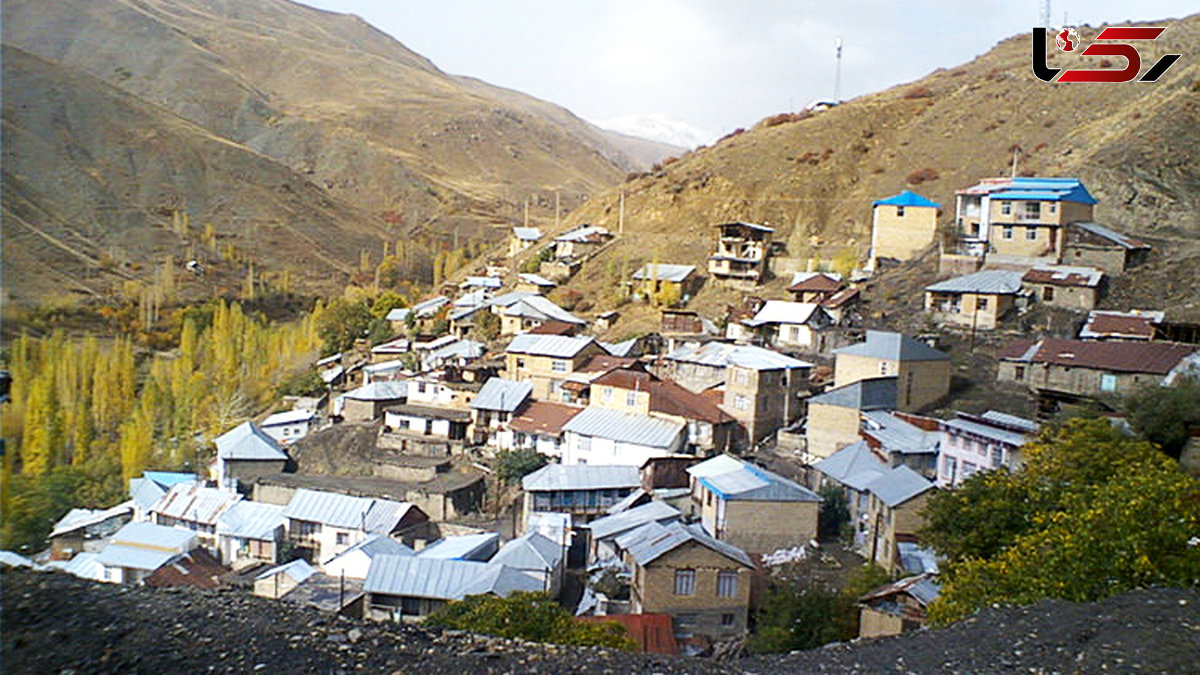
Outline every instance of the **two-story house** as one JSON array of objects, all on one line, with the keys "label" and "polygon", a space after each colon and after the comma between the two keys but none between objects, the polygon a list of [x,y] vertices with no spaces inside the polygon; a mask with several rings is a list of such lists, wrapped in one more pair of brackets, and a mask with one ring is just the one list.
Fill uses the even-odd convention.
[{"label": "two-story house", "polygon": [[428,522],[428,517],[421,509],[410,503],[298,488],[283,511],[287,536],[307,560],[318,563],[328,560],[372,534],[399,536],[405,531]]},{"label": "two-story house", "polygon": [[588,406],[563,425],[564,439],[562,460],[564,464],[595,464],[640,466],[650,458],[670,456],[686,448],[687,426],[684,422],[597,406]]},{"label": "two-story house", "polygon": [[678,303],[684,303],[695,291],[702,280],[695,273],[695,265],[652,263],[644,265],[631,276],[635,296],[653,300],[664,297],[669,298]]},{"label": "two-story house", "polygon": [[895,573],[901,572],[903,567],[897,544],[901,542],[916,542],[918,533],[926,524],[924,512],[928,494],[936,488],[934,484],[906,466],[902,465],[891,469],[868,484],[867,489],[869,495],[868,518],[870,534],[866,550],[860,551],[869,561]]},{"label": "two-story house", "polygon": [[767,262],[770,244],[775,229],[763,225],[741,222],[735,222],[717,225],[718,236],[716,249],[708,260],[708,272],[716,280],[739,287],[753,287],[762,281],[767,271]]},{"label": "two-story house", "polygon": [[944,280],[925,287],[925,310],[938,324],[980,330],[990,330],[996,328],[1002,318],[1015,307],[1017,298],[1022,294],[1022,272],[1009,270],[986,270]]},{"label": "two-story house", "polygon": [[509,424],[518,410],[529,402],[534,385],[527,381],[517,381],[494,377],[486,381],[470,404],[473,430],[472,437],[477,443],[482,442],[498,449],[512,449],[513,445],[512,433],[509,429]]},{"label": "two-story house", "polygon": [[969,253],[996,260],[997,256],[1018,261],[1037,260],[1059,262],[1066,240],[1066,225],[1070,222],[1091,221],[1096,200],[1077,178],[1014,177],[985,179],[976,185],[957,192],[956,209],[956,222],[961,242]]},{"label": "two-story house", "polygon": [[905,190],[893,196],[873,202],[873,213],[870,267],[874,268],[876,259],[885,258],[900,260],[908,260],[934,242],[940,205],[910,190]]},{"label": "two-story house", "polygon": [[1034,391],[1052,398],[1093,397],[1104,395],[1125,395],[1145,386],[1160,383],[1181,361],[1197,351],[1196,345],[1165,342],[1088,341],[1044,338],[1039,340],[1017,340],[1003,347],[997,354],[999,360],[997,380],[1022,384]]},{"label": "two-story house", "polygon": [[809,399],[805,429],[807,454],[814,461],[831,456],[841,448],[859,440],[863,413],[870,411],[887,411],[896,409],[898,380],[894,375],[860,380],[831,389]]},{"label": "two-story house", "polygon": [[637,466],[581,465],[549,464],[522,478],[524,522],[529,524],[532,514],[545,512],[570,514],[575,524],[581,524],[606,515],[609,508],[640,487],[641,481]]},{"label": "two-story house", "polygon": [[692,452],[701,454],[730,449],[736,429],[736,420],[714,402],[675,383],[658,377],[639,368],[625,367],[611,370],[590,382],[589,405],[681,422],[687,425],[687,446]]},{"label": "two-story house", "polygon": [[957,487],[968,478],[978,472],[1004,467],[1015,470],[1021,463],[1020,449],[1038,429],[1038,423],[1013,415],[990,410],[978,416],[960,412],[952,419],[938,422],[943,436],[938,464],[937,487],[948,488]]},{"label": "two-story house", "polygon": [[149,509],[150,521],[159,525],[181,527],[196,532],[198,544],[211,552],[217,552],[217,525],[219,517],[243,498],[237,492],[202,486],[200,483],[180,483],[173,486],[156,502]]},{"label": "two-story house", "polygon": [[839,486],[846,496],[855,550],[865,550],[870,537],[870,493],[867,488],[873,481],[889,471],[888,462],[881,454],[870,447],[865,440],[859,440],[844,447],[830,456],[811,465],[818,473],[814,486],[819,489],[831,485]]},{"label": "two-story house", "polygon": [[562,384],[567,377],[578,370],[593,356],[608,354],[606,350],[593,338],[579,336],[537,335],[523,334],[515,337],[506,348],[506,377],[511,380],[528,381],[533,385],[533,399],[562,401]]},{"label": "two-story house", "polygon": [[289,458],[277,441],[252,422],[245,422],[217,437],[214,442],[217,448],[217,454],[215,462],[218,486],[227,487],[252,484],[258,476],[282,472]]},{"label": "two-story house", "polygon": [[892,332],[868,330],[864,342],[835,350],[835,386],[840,387],[862,379],[893,376],[897,377],[897,408],[904,411],[917,411],[942,399],[949,393],[951,364],[949,355],[907,336]]},{"label": "two-story house", "polygon": [[[777,349],[798,350],[809,352],[824,352],[833,346],[835,335],[835,319],[818,303],[771,300],[764,303],[754,316],[740,321],[740,334],[751,336],[753,341],[760,341]],[[728,328],[735,327],[732,322]]]}]

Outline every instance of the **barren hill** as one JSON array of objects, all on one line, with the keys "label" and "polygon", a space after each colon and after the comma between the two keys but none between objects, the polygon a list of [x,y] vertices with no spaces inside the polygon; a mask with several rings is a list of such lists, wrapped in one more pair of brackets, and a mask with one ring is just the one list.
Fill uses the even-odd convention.
[{"label": "barren hill", "polygon": [[561,107],[469,78],[451,76],[355,16],[324,12],[283,0],[16,0],[4,3],[4,178],[6,235],[43,243],[4,249],[7,266],[21,275],[7,290],[28,296],[77,286],[99,289],[121,277],[94,264],[105,255],[145,266],[167,254],[184,255],[188,237],[171,232],[175,212],[187,213],[195,230],[210,222],[220,237],[269,270],[291,269],[295,276],[337,281],[357,264],[360,250],[379,251],[382,242],[421,231],[484,239],[491,223],[515,222],[531,195],[535,213],[549,213],[557,190],[566,210],[668,148],[621,137],[589,125]]},{"label": "barren hill", "polygon": [[[585,221],[617,229],[620,192],[625,194],[625,236],[603,256],[630,260],[630,270],[656,254],[661,262],[705,264],[716,223],[740,220],[771,223],[793,258],[830,258],[848,245],[865,255],[870,235],[871,201],[911,188],[941,204],[946,224],[954,217],[954,191],[989,176],[1009,175],[1016,150],[1019,172],[1029,175],[1079,175],[1099,201],[1096,219],[1149,238],[1167,255],[1197,255],[1193,243],[1200,231],[1200,62],[1185,56],[1156,84],[1046,84],[1032,75],[1028,33],[1005,40],[967,64],[933,72],[923,79],[849,101],[824,112],[779,115],[663,165],[595,198],[569,216],[565,228]],[[1170,27],[1152,46],[1140,45],[1145,70],[1164,53],[1194,54],[1200,46],[1200,14],[1182,20],[1151,23]],[[1050,47],[1052,67],[1101,67],[1100,59],[1065,54]],[[581,289],[603,278],[604,258],[581,274]],[[701,303],[728,299],[707,289],[700,296]],[[1080,37],[1090,41],[1098,30],[1083,29]]]}]

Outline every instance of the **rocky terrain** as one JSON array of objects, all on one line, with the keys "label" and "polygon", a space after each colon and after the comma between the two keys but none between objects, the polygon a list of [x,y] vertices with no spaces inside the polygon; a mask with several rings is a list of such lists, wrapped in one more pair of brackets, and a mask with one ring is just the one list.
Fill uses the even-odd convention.
[{"label": "rocky terrain", "polygon": [[513,673],[970,673],[1194,672],[1200,659],[1200,590],[1148,589],[1087,605],[1049,600],[1027,608],[993,608],[952,627],[898,637],[831,646],[808,652],[721,662],[534,644],[472,635],[341,619],[312,610],[248,596],[241,592],[135,589],[84,582],[62,574],[5,569],[2,580],[3,608],[0,644],[5,673],[218,672]]}]

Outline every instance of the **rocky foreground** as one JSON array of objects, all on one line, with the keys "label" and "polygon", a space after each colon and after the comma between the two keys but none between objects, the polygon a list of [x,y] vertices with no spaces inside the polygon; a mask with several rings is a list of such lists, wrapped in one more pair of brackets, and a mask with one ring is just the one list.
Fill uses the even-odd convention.
[{"label": "rocky foreground", "polygon": [[231,591],[214,592],[132,589],[79,581],[65,574],[3,570],[0,618],[1,671],[8,673],[322,672],[411,673],[626,673],[1055,672],[1200,672],[1200,590],[1158,589],[1133,593],[1093,604],[1046,602],[1027,608],[994,608],[951,628],[788,655],[719,662],[545,645],[341,619],[310,610]]}]

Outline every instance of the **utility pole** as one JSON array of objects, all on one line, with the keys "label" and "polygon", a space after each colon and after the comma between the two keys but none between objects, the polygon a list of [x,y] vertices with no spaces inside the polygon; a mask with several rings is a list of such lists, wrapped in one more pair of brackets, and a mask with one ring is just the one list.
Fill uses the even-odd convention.
[{"label": "utility pole", "polygon": [[1018,157],[1021,150],[1019,147],[1014,147],[1013,150],[1012,166],[1011,171],[1011,178],[1015,178],[1017,175]]},{"label": "utility pole", "polygon": [[1051,13],[1051,0],[1041,0],[1040,9],[1040,14],[1039,18],[1040,22],[1040,26],[1050,29]]},{"label": "utility pole", "polygon": [[558,228],[560,223],[560,193],[556,189],[555,194],[555,232]]},{"label": "utility pole", "polygon": [[843,41],[842,37],[838,36],[835,41],[836,51],[835,89],[834,90],[834,102],[836,103],[840,102],[840,67],[842,55]]},{"label": "utility pole", "polygon": [[619,205],[619,234],[623,234],[624,221],[625,201],[625,194],[623,190],[620,194]]},{"label": "utility pole", "polygon": [[527,227],[529,226],[529,197],[527,196],[525,200],[524,209],[524,226]]}]

